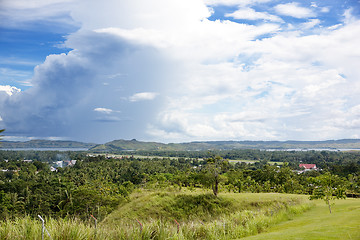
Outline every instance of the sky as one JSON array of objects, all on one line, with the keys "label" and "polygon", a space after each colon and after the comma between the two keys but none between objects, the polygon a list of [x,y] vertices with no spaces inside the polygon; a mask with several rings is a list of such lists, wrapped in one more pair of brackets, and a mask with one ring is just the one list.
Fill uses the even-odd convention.
[{"label": "sky", "polygon": [[117,139],[136,139],[144,141],[177,142],[212,140],[322,140],[352,138],[360,138],[360,0],[287,1],[279,0],[94,0],[0,0],[0,129],[5,129],[3,140],[24,140],[35,139],[70,140],[101,143]]}]

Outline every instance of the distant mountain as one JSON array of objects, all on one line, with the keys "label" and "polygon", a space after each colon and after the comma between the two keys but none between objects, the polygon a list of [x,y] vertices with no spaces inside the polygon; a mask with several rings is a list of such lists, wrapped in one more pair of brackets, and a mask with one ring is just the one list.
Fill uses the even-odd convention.
[{"label": "distant mountain", "polygon": [[102,151],[106,152],[119,151],[134,151],[141,150],[148,151],[167,150],[167,144],[152,142],[144,142],[138,141],[135,139],[131,140],[116,140],[103,144],[97,145],[90,149],[88,150],[93,151]]},{"label": "distant mountain", "polygon": [[106,152],[129,151],[195,151],[218,150],[247,149],[330,149],[360,149],[360,139],[349,139],[320,141],[202,141],[183,143],[171,143],[167,144],[156,142],[145,142],[134,139],[132,140],[116,140],[103,144],[85,143],[74,141],[62,141],[40,140],[33,140],[24,142],[2,141],[0,144],[0,149],[27,149],[50,148],[48,149],[71,148],[88,149],[93,152]]},{"label": "distant mountain", "polygon": [[154,142],[145,142],[134,140],[115,140],[108,143],[97,145],[88,150],[95,152],[105,152],[128,151],[193,151],[216,150],[248,149],[325,149],[360,149],[360,139],[345,139],[339,140],[317,141],[210,141],[182,143],[171,143],[167,144]]},{"label": "distant mountain", "polygon": [[25,148],[23,149],[42,148],[79,148],[88,149],[93,147],[97,144],[91,143],[85,143],[74,141],[62,141],[40,140],[31,140],[29,141],[22,142],[18,141],[1,141],[0,145],[0,149],[18,149]]}]

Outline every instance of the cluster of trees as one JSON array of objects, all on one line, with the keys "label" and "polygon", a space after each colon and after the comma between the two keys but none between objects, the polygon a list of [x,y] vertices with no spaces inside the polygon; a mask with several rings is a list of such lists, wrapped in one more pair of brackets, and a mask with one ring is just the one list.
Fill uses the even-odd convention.
[{"label": "cluster of trees", "polygon": [[37,161],[31,162],[27,162],[10,160],[1,162],[0,183],[0,217],[4,219],[11,217],[26,215],[30,215],[35,216],[39,214],[57,217],[76,216],[83,218],[88,217],[91,213],[101,217],[111,212],[122,201],[124,201],[132,189],[132,184],[123,182],[118,184],[103,179],[100,172],[93,173],[89,167],[81,167],[80,164],[73,168],[69,168],[59,169],[58,172],[51,172],[48,164]]},{"label": "cluster of trees", "polygon": [[[252,164],[239,163],[233,164],[221,157],[207,154],[200,159],[180,158],[138,158],[108,159],[103,156],[90,157],[82,153],[71,153],[73,158],[78,159],[74,167],[59,168],[58,171],[51,172],[48,163],[39,161],[27,162],[10,157],[25,153],[0,152],[1,157],[0,164],[0,218],[6,218],[14,216],[43,214],[56,217],[77,216],[85,219],[91,214],[101,218],[112,211],[120,203],[127,200],[130,193],[136,188],[160,189],[165,188],[179,189],[186,187],[191,190],[197,188],[210,188],[216,196],[219,191],[246,192],[277,192],[307,194],[330,201],[333,196],[341,197],[347,194],[360,194],[360,184],[359,153],[314,153],[310,156],[326,156],[329,160],[322,171],[311,171],[301,174],[293,170],[297,167],[294,160],[281,166],[271,165],[265,160]],[[251,151],[249,153],[270,154],[270,158],[275,155],[271,152]],[[38,155],[52,155],[56,156],[59,152],[47,153],[38,151]],[[299,158],[298,161],[307,162],[306,158]],[[299,153],[288,153],[283,153],[296,155]],[[248,154],[248,150],[243,153]]]}]

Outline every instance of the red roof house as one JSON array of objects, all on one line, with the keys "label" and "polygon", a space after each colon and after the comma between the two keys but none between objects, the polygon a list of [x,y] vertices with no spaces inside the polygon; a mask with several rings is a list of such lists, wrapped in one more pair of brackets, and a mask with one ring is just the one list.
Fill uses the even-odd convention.
[{"label": "red roof house", "polygon": [[317,169],[316,164],[299,164],[300,169],[301,168],[304,168],[306,170],[316,170]]}]

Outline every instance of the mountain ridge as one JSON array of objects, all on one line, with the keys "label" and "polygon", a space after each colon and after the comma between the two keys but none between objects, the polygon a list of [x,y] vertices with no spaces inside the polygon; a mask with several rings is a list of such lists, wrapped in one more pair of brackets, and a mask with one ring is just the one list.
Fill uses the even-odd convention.
[{"label": "mountain ridge", "polygon": [[246,149],[303,149],[315,149],[360,149],[360,139],[343,139],[337,140],[315,141],[295,141],[291,140],[287,141],[199,141],[180,143],[168,143],[168,144],[156,142],[145,142],[134,140],[115,140],[104,144],[100,144],[88,150],[97,152],[128,151],[160,151],[189,151],[212,150],[223,150]]},{"label": "mountain ridge", "polygon": [[83,148],[93,152],[135,151],[190,151],[213,150],[224,150],[247,149],[299,149],[360,149],[360,139],[344,139],[336,140],[314,141],[299,141],[295,140],[281,141],[252,141],[248,140],[244,141],[237,141],[233,140],[225,141],[196,141],[180,143],[169,143],[153,142],[139,141],[135,139],[129,140],[120,139],[111,141],[103,144],[87,143],[75,141],[55,140],[43,140],[38,139],[23,142],[19,141],[1,141],[0,149],[44,148]]}]

